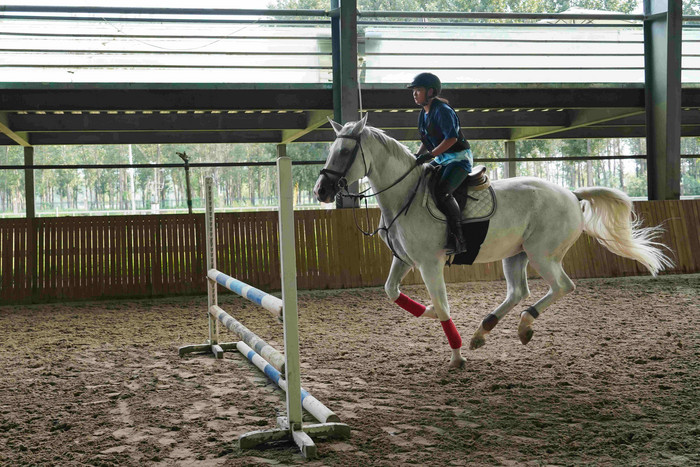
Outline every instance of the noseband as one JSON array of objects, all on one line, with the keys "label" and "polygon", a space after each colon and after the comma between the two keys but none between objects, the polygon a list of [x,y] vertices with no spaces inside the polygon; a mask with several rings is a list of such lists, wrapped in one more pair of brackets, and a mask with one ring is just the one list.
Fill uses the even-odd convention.
[{"label": "noseband", "polygon": [[339,178],[335,184],[335,188],[339,190],[346,189],[347,187],[347,181],[346,176],[356,159],[358,151],[362,154],[362,158],[365,169],[365,173],[362,178],[366,177],[368,174],[367,166],[365,156],[361,144],[361,135],[356,136],[350,135],[338,135],[337,138],[341,138],[354,140],[356,144],[350,156],[346,165],[342,170],[338,171],[325,168],[320,171],[320,175],[326,175],[330,174]]}]

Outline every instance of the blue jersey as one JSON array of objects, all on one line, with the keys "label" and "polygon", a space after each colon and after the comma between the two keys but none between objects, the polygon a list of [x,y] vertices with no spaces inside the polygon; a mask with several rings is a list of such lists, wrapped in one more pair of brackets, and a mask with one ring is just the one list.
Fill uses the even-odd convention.
[{"label": "blue jersey", "polygon": [[462,135],[458,117],[452,107],[438,99],[434,99],[431,104],[429,114],[422,110],[419,117],[418,128],[423,143],[429,151],[434,150],[444,139],[457,138],[457,142],[441,155],[437,157],[436,161],[441,164],[454,160],[472,159],[469,144]]}]

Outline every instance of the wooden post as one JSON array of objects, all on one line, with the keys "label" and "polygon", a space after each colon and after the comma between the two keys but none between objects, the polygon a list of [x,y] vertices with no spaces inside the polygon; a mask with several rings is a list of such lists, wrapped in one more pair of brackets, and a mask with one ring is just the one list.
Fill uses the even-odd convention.
[{"label": "wooden post", "polygon": [[186,192],[188,211],[189,215],[193,213],[192,202],[190,175],[189,156],[184,152],[181,153],[177,152],[175,153],[184,161],[184,165],[186,186]]}]

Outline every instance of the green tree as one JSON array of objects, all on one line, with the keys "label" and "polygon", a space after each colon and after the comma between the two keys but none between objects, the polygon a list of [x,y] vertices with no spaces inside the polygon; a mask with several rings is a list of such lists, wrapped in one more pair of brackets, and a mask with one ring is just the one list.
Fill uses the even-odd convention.
[{"label": "green tree", "polygon": [[700,195],[700,138],[681,138],[681,154],[690,157],[681,158],[681,194],[685,196],[696,196]]},{"label": "green tree", "polygon": [[[19,213],[24,203],[24,173],[20,170],[10,170],[2,169],[0,172],[0,212],[8,212]],[[2,158],[6,165],[19,165],[24,163],[24,157],[22,148],[7,146],[0,150],[0,154],[5,155]]]}]

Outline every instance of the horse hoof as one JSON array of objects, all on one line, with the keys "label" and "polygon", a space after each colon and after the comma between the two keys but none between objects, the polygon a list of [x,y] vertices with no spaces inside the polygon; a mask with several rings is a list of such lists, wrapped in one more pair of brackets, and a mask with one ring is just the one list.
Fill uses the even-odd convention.
[{"label": "horse hoof", "polygon": [[433,305],[429,305],[426,309],[422,316],[423,317],[433,319],[438,319],[437,313],[435,311]]},{"label": "horse hoof", "polygon": [[460,359],[452,359],[450,363],[449,368],[451,370],[462,370],[466,368],[466,361],[467,360],[462,357],[458,358]]},{"label": "horse hoof", "polygon": [[479,335],[474,335],[471,340],[470,343],[470,350],[475,350],[485,345],[485,339],[483,336]]},{"label": "horse hoof", "polygon": [[533,328],[527,327],[524,332],[519,332],[519,337],[522,344],[525,345],[529,343],[532,338],[534,334]]}]

